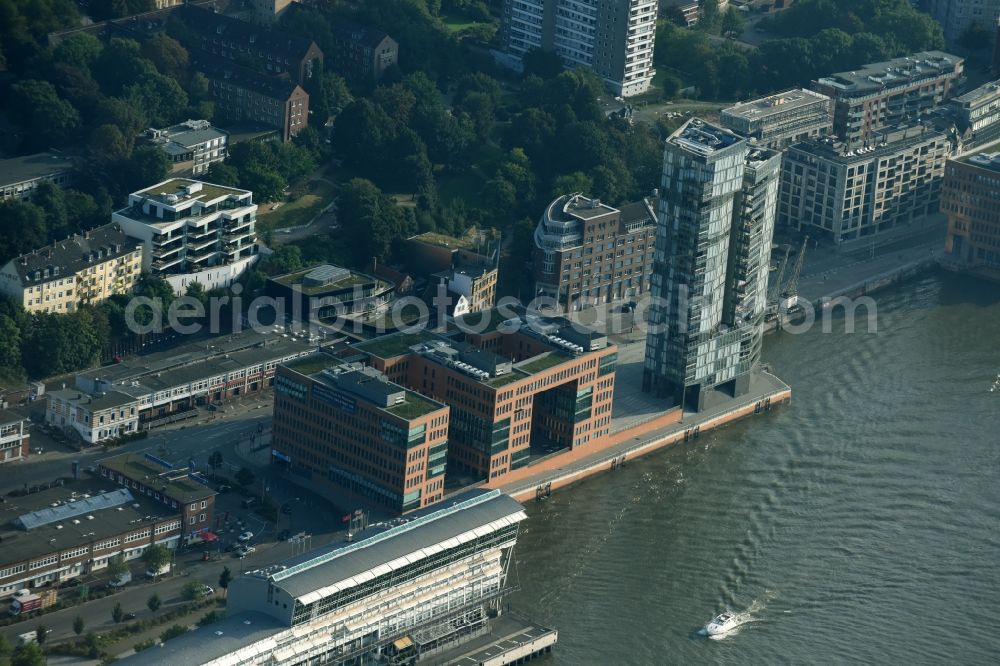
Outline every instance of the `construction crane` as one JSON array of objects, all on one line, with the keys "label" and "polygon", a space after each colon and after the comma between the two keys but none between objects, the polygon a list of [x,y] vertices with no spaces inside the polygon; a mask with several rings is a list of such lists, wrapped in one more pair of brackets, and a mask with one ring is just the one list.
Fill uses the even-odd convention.
[{"label": "construction crane", "polygon": [[785,248],[786,252],[779,266],[776,278],[770,285],[770,292],[768,300],[772,303],[776,303],[781,290],[781,286],[787,266],[791,249],[791,245],[786,245]]},{"label": "construction crane", "polygon": [[788,282],[785,286],[782,295],[785,299],[794,299],[797,295],[798,283],[804,263],[807,245],[809,238],[807,235],[803,240],[802,246],[796,260],[792,275]]}]

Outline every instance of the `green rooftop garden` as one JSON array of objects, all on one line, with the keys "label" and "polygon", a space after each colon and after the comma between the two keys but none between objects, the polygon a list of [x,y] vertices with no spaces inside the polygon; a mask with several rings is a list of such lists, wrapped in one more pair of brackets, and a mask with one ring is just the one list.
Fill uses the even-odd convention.
[{"label": "green rooftop garden", "polygon": [[179,470],[169,470],[149,462],[142,456],[138,454],[125,454],[125,455],[99,461],[104,466],[157,489],[165,487],[163,492],[178,500],[185,500],[206,497],[215,493],[212,489],[189,479],[185,476],[171,481],[167,477],[179,474]]},{"label": "green rooftop garden", "polygon": [[201,190],[188,196],[179,191],[185,187],[198,181],[182,178],[178,178],[166,182],[161,185],[149,188],[140,193],[149,196],[155,196],[162,192],[168,194],[177,194],[180,198],[179,203],[189,200],[211,201],[219,197],[242,193],[240,189],[203,183]]},{"label": "green rooftop garden", "polygon": [[367,275],[353,272],[349,275],[339,280],[319,285],[306,285],[302,284],[303,277],[317,267],[315,266],[303,270],[273,279],[278,283],[290,287],[296,286],[303,293],[308,295],[326,292],[334,290],[349,289],[355,286],[377,283],[381,289],[389,284],[382,281]]},{"label": "green rooftop garden", "polygon": [[527,375],[516,371],[490,379],[486,383],[487,385],[494,388],[498,388],[525,378]]},{"label": "green rooftop garden", "polygon": [[411,420],[438,410],[442,408],[442,405],[431,401],[416,393],[411,391],[407,391],[405,397],[405,402],[386,408],[387,412],[404,419]]},{"label": "green rooftop garden", "polygon": [[522,370],[529,373],[538,373],[556,366],[569,360],[568,357],[558,352],[549,352],[518,365],[517,367]]},{"label": "green rooftop garden", "polygon": [[428,232],[415,236],[414,238],[428,244],[454,249],[475,250],[477,247],[477,235],[487,241],[492,239],[495,232],[492,230],[480,230],[474,227],[461,237],[457,237],[435,232]]},{"label": "green rooftop garden", "polygon": [[411,346],[433,339],[430,334],[423,332],[411,333],[392,334],[356,345],[355,348],[372,355],[385,359],[393,358],[408,353]]},{"label": "green rooftop garden", "polygon": [[304,375],[311,375],[322,370],[342,365],[341,361],[323,352],[294,360],[286,364],[286,367]]}]

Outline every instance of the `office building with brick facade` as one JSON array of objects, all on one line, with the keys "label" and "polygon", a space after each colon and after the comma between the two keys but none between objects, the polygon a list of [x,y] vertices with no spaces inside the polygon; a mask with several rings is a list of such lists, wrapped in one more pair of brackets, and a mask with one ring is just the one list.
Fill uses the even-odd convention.
[{"label": "office building with brick facade", "polygon": [[393,511],[403,513],[426,506],[442,498],[448,445],[449,407],[394,383],[374,368],[344,362],[326,353],[319,352],[279,367],[276,377],[272,448],[275,462],[286,465],[299,474],[343,492],[364,497]]},{"label": "office building with brick facade", "polygon": [[948,216],[948,232],[945,249],[952,265],[959,269],[986,275],[995,280],[1000,279],[1000,147],[995,146],[947,162],[941,196],[941,211]]},{"label": "office building with brick facade", "polygon": [[656,199],[648,198],[615,208],[579,193],[560,197],[549,204],[536,227],[532,259],[536,295],[552,298],[564,312],[592,305],[633,298],[650,290],[656,223]]},{"label": "office building with brick facade", "polygon": [[401,332],[354,346],[342,355],[380,370],[393,381],[449,405],[448,462],[456,473],[481,479],[496,479],[527,464],[531,455],[581,447],[609,435],[617,349],[604,335],[558,317],[544,317],[519,311],[496,309],[455,319],[455,329],[446,335]]}]

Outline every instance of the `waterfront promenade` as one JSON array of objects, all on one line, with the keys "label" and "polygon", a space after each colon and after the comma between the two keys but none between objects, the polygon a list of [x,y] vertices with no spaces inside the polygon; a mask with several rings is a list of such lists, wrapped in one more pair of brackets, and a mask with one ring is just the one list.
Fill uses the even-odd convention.
[{"label": "waterfront promenade", "polygon": [[612,433],[609,438],[595,445],[585,445],[571,451],[556,453],[541,459],[529,466],[511,472],[495,482],[487,483],[485,487],[495,487],[521,501],[543,496],[594,474],[615,469],[631,460],[679,442],[689,441],[709,431],[745,417],[766,413],[772,408],[791,400],[791,388],[773,374],[761,372],[753,377],[749,394],[695,413],[678,410],[664,411],[656,420],[664,424],[645,421]]}]

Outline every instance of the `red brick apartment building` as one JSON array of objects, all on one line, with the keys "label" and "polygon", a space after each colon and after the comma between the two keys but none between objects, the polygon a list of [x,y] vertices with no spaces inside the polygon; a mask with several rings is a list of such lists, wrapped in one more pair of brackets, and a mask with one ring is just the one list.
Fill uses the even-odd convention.
[{"label": "red brick apartment building", "polygon": [[945,249],[956,268],[982,274],[1000,280],[1000,171],[1000,147],[994,147],[947,162],[941,196],[941,211],[948,215],[948,232]]},{"label": "red brick apartment building", "polygon": [[527,464],[531,455],[576,448],[609,435],[617,349],[604,335],[572,324],[564,319],[491,311],[461,317],[457,329],[445,336],[427,332],[395,334],[354,346],[349,357],[384,372],[389,379],[449,405],[448,457],[454,471],[481,479],[495,479]]},{"label": "red brick apartment building", "polygon": [[297,473],[330,486],[338,491],[364,496],[394,511],[405,512],[426,506],[443,498],[448,444],[449,407],[393,383],[373,368],[345,363],[331,355],[320,352],[279,367],[274,383],[275,395],[272,444],[274,461],[287,465]]}]

